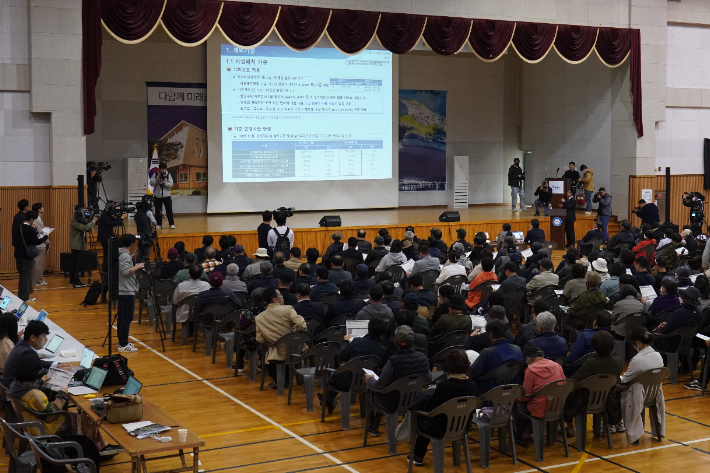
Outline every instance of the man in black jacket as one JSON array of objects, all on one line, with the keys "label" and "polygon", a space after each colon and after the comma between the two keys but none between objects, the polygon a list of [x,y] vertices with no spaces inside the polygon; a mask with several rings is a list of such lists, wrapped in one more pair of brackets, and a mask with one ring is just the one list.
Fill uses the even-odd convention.
[{"label": "man in black jacket", "polygon": [[627,220],[620,221],[621,231],[616,235],[609,239],[605,251],[605,257],[610,258],[615,258],[619,257],[621,250],[620,245],[626,245],[630,248],[634,246],[635,237],[631,229],[631,223]]},{"label": "man in black jacket", "polygon": [[587,232],[583,238],[578,242],[579,246],[580,254],[587,256],[592,252],[593,246],[592,244],[584,244],[594,240],[604,240],[603,222],[599,220],[595,222],[595,228]]},{"label": "man in black jacket", "polygon": [[315,318],[322,320],[324,319],[324,311],[323,304],[321,303],[310,300],[310,296],[311,292],[310,287],[306,284],[301,283],[296,288],[296,296],[298,301],[296,305],[293,306],[297,314],[302,316],[305,321]]},{"label": "man in black jacket", "polygon": [[37,217],[37,213],[30,210],[23,214],[26,221],[22,224],[12,228],[12,239],[15,246],[14,254],[17,268],[19,274],[18,287],[18,296],[23,302],[29,299],[32,286],[32,273],[34,266],[34,255],[30,255],[27,250],[41,244],[46,241],[48,237],[46,235],[39,237],[36,230],[32,225]]},{"label": "man in black jacket", "polygon": [[[7,388],[11,385],[15,378],[16,369],[22,357],[27,354],[30,354],[38,357],[37,351],[41,350],[45,346],[49,332],[48,326],[43,322],[35,320],[30,320],[27,325],[24,332],[23,339],[18,342],[11,351],[6,360],[2,374],[2,384]],[[43,372],[51,367],[57,367],[61,369],[69,369],[72,367],[67,364],[59,364],[55,361],[41,360]]]},{"label": "man in black jacket", "polygon": [[[19,210],[17,214],[13,218],[12,228],[18,227],[18,226],[23,224],[26,220],[25,217],[25,213],[30,210],[31,210],[30,205],[28,200],[22,199],[16,204]],[[13,238],[12,243],[15,247],[15,241]]]},{"label": "man in black jacket", "polygon": [[[676,310],[666,322],[661,322],[654,331],[664,335],[666,335],[680,328],[685,327],[695,326],[701,322],[700,301],[700,292],[694,287],[687,287],[678,291],[681,302],[680,308]],[[680,342],[680,337],[673,337],[671,338],[661,338],[656,340],[654,347],[658,350],[671,353],[676,351]]]},{"label": "man in black jacket", "polygon": [[637,217],[641,219],[642,224],[649,224],[653,228],[657,228],[660,222],[659,210],[657,206],[653,203],[648,203],[643,199],[638,200],[638,211],[635,212]]},{"label": "man in black jacket", "polygon": [[531,226],[526,235],[523,241],[531,245],[537,242],[542,243],[546,241],[545,236],[544,230],[540,229],[540,221],[537,219],[531,219]]},{"label": "man in black jacket", "polygon": [[[123,225],[123,219],[126,215],[125,213],[121,215],[116,214],[109,211],[112,205],[115,205],[115,202],[109,202],[106,206],[97,222],[98,231],[97,240],[102,246],[104,255],[108,255],[108,240],[114,236],[114,228]],[[108,258],[103,258],[102,271],[107,272]]]},{"label": "man in black jacket", "polygon": [[510,166],[508,173],[508,184],[511,188],[512,207],[512,211],[516,211],[516,204],[519,195],[520,197],[520,211],[525,210],[525,194],[522,185],[523,181],[525,178],[524,173],[520,166],[520,158],[514,158],[514,164]]},{"label": "man in black jacket", "polygon": [[567,189],[566,198],[560,206],[566,210],[565,223],[566,247],[575,247],[575,235],[576,207],[576,200],[571,189]]},{"label": "man in black jacket", "polygon": [[389,252],[384,245],[384,238],[378,235],[374,240],[375,247],[370,250],[364,262],[366,265],[374,271],[374,269],[382,258]]},{"label": "man in black jacket", "polygon": [[569,169],[564,173],[562,177],[571,181],[572,181],[572,187],[576,186],[577,183],[581,177],[579,173],[576,169],[575,166],[576,166],[575,162],[570,162],[569,165]]},{"label": "man in black jacket", "polygon": [[340,295],[341,299],[330,304],[326,313],[324,321],[327,325],[334,319],[345,314],[351,314],[354,319],[356,315],[366,304],[362,299],[353,299],[353,287],[352,282],[346,281],[341,284],[340,289]]},{"label": "man in black jacket", "polygon": [[548,216],[549,209],[548,207],[552,200],[552,192],[548,185],[547,181],[543,181],[542,185],[537,188],[533,194],[539,198],[534,200],[535,212],[535,216],[540,216],[539,208],[542,207],[544,208],[544,215]]},{"label": "man in black jacket", "polygon": [[207,248],[211,247],[215,239],[210,235],[204,235],[202,241],[203,247],[195,249],[193,253],[197,256],[198,262],[201,264],[205,259],[205,252]]}]

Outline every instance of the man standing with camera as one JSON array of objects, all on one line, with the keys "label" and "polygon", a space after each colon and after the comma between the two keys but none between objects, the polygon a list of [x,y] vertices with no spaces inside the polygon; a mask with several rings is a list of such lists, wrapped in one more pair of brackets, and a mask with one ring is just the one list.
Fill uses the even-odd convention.
[{"label": "man standing with camera", "polygon": [[647,224],[651,226],[651,228],[658,228],[660,221],[659,208],[652,202],[648,203],[643,199],[638,200],[638,207],[631,212],[641,219],[642,225]]},{"label": "man standing with camera", "polygon": [[542,207],[544,208],[544,215],[548,217],[548,209],[552,199],[552,192],[549,186],[547,180],[543,181],[541,186],[539,186],[535,191],[533,195],[539,197],[534,201],[535,211],[535,216],[540,216],[539,208]]},{"label": "man standing with camera", "polygon": [[[612,214],[611,202],[612,198],[606,191],[604,187],[600,187],[598,192],[594,195],[593,202],[598,204],[598,212],[597,212],[599,219],[603,222],[604,241],[608,240],[609,238],[607,227]],[[591,208],[591,200],[588,206],[588,208]],[[586,189],[585,191],[585,202],[586,200]]]},{"label": "man standing with camera", "polygon": [[81,259],[87,250],[87,245],[86,232],[91,230],[100,217],[90,209],[78,205],[75,207],[74,218],[71,223],[70,236],[71,257],[70,270],[70,283],[75,289],[88,286],[79,280],[79,270]]},{"label": "man standing with camera", "polygon": [[153,188],[153,194],[155,198],[155,208],[157,216],[157,228],[162,229],[162,209],[164,204],[167,219],[171,229],[175,228],[174,223],[171,197],[170,194],[173,183],[172,176],[167,172],[167,163],[161,162],[157,173],[151,178],[150,183]]},{"label": "man standing with camera", "polygon": [[704,202],[705,196],[699,192],[690,193],[686,192],[683,197],[683,205],[690,208],[690,218],[691,228],[693,235],[698,236],[702,233],[702,225],[705,216],[704,211]]},{"label": "man standing with camera", "polygon": [[138,263],[142,263],[150,257],[150,251],[152,246],[153,230],[152,225],[156,225],[156,228],[160,228],[151,211],[151,203],[154,196],[144,195],[141,200],[136,205],[136,212],[134,215],[134,221],[136,225],[136,235],[139,240],[136,244],[138,249],[134,260]]},{"label": "man standing with camera", "polygon": [[514,158],[514,164],[510,166],[508,173],[508,184],[511,188],[512,207],[512,211],[516,211],[516,205],[519,194],[520,197],[520,211],[525,210],[525,194],[522,185],[525,178],[525,174],[520,167],[520,158]]}]

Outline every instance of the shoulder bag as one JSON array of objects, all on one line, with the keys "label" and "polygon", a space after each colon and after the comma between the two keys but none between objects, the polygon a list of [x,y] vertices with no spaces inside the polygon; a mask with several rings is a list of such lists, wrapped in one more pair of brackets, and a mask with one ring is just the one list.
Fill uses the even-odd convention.
[{"label": "shoulder bag", "polygon": [[24,236],[23,228],[21,227],[19,228],[24,245],[25,247],[26,259],[33,259],[37,256],[39,255],[39,251],[35,245],[27,245]]},{"label": "shoulder bag", "polygon": [[105,418],[108,423],[126,423],[140,420],[143,416],[143,407],[141,395],[124,395],[111,395],[106,403],[105,412]]}]

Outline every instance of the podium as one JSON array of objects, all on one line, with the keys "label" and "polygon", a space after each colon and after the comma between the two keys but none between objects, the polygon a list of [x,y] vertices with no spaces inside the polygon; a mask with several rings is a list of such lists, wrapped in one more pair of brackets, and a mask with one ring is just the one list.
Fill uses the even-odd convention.
[{"label": "podium", "polygon": [[567,190],[572,188],[572,181],[568,179],[560,177],[558,178],[547,178],[548,184],[552,192],[552,209],[559,209],[560,204],[565,200],[567,191]]},{"label": "podium", "polygon": [[557,243],[558,248],[565,248],[565,221],[566,211],[565,209],[555,208],[553,203],[553,208],[549,210],[550,222],[550,230],[549,241],[553,241]]}]

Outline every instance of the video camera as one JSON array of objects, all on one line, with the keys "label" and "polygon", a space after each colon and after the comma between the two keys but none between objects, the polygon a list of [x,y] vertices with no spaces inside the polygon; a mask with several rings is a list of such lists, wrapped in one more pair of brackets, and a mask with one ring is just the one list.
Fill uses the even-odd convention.
[{"label": "video camera", "polygon": [[140,202],[136,202],[135,207],[136,209],[141,210],[149,210],[153,207],[154,197],[155,196],[146,194],[142,198]]},{"label": "video camera", "polygon": [[274,216],[278,213],[282,213],[287,217],[292,217],[294,214],[295,208],[293,207],[288,208],[284,207],[281,207],[273,211]]},{"label": "video camera", "polygon": [[86,208],[84,209],[74,210],[73,216],[75,220],[81,221],[83,223],[87,223],[94,218],[95,214],[93,208]]},{"label": "video camera", "polygon": [[638,214],[638,213],[641,209],[641,207],[639,206],[634,208],[633,208],[631,212],[633,213],[631,214]]},{"label": "video camera", "polygon": [[107,171],[111,169],[111,165],[107,163],[103,162],[93,162],[93,161],[87,163],[87,170],[90,172],[95,172],[100,175],[103,171]]},{"label": "video camera", "polygon": [[136,211],[136,207],[132,203],[128,202],[118,202],[112,201],[107,204],[104,210],[113,217],[118,217],[124,214],[131,213]]}]

